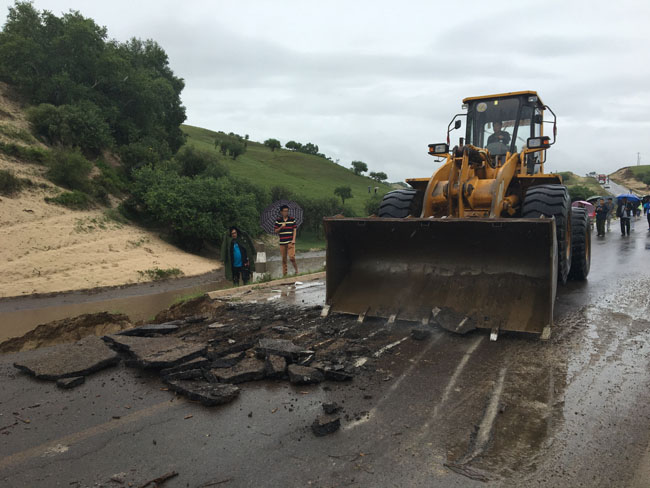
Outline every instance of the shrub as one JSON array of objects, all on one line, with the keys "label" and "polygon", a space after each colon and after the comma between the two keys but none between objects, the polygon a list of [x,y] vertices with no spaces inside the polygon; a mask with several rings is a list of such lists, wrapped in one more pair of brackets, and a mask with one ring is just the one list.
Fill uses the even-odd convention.
[{"label": "shrub", "polygon": [[174,158],[179,164],[179,170],[181,175],[185,176],[192,177],[208,172],[210,177],[219,178],[228,174],[228,169],[218,161],[217,157],[214,153],[197,149],[190,146],[185,146],[178,152]]},{"label": "shrub", "polygon": [[88,191],[90,187],[88,177],[93,166],[81,153],[79,150],[72,150],[58,149],[51,152],[47,162],[49,169],[46,176],[53,182],[72,190]]},{"label": "shrub", "polygon": [[24,146],[13,143],[7,143],[0,141],[0,151],[9,156],[15,157],[30,162],[41,164],[45,162],[48,156],[48,151],[34,146]]},{"label": "shrub", "polygon": [[91,200],[88,195],[78,190],[76,190],[69,192],[64,192],[54,197],[45,197],[45,202],[52,203],[76,210],[83,210],[91,207]]},{"label": "shrub", "polygon": [[147,138],[140,141],[128,144],[121,147],[118,152],[122,163],[128,172],[147,165],[153,166],[162,161],[170,158],[172,154],[168,145],[163,141],[157,141],[152,138]]},{"label": "shrub", "polygon": [[177,268],[171,268],[163,269],[157,267],[149,269],[142,271],[138,271],[139,274],[144,277],[148,277],[151,279],[156,281],[161,280],[177,277],[183,274],[181,270]]},{"label": "shrub", "polygon": [[13,172],[6,170],[0,170],[0,194],[8,196],[18,192],[22,189],[23,181],[19,178],[15,176]]},{"label": "shrub", "polygon": [[581,200],[585,200],[593,195],[593,190],[586,186],[582,185],[577,185],[573,186],[568,186],[568,190],[572,201]]},{"label": "shrub", "polygon": [[383,195],[378,194],[374,194],[365,202],[365,211],[368,216],[373,215],[378,215],[380,206],[383,199]]},{"label": "shrub", "polygon": [[293,200],[295,196],[292,191],[288,188],[283,186],[277,185],[279,186],[273,186],[270,191],[270,197],[272,202],[283,199],[288,200]]},{"label": "shrub", "polygon": [[111,145],[112,141],[109,125],[105,120],[100,108],[90,101],[85,100],[75,104],[55,106],[47,103],[30,108],[26,114],[35,133],[40,136],[45,138],[51,143],[74,147],[78,147],[87,154],[96,155],[103,149]]}]

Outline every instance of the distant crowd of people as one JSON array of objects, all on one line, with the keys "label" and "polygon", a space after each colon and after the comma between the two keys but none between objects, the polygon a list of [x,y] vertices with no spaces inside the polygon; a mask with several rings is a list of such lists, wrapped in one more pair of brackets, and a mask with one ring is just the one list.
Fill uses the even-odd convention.
[{"label": "distant crowd of people", "polygon": [[627,198],[623,197],[615,204],[613,198],[603,199],[599,199],[595,209],[597,236],[605,236],[605,233],[611,231],[611,220],[615,218],[619,218],[622,236],[630,236],[630,231],[634,231],[635,225],[635,220],[639,219],[643,212],[648,220],[648,229],[650,232],[650,198],[638,203],[631,201]]}]

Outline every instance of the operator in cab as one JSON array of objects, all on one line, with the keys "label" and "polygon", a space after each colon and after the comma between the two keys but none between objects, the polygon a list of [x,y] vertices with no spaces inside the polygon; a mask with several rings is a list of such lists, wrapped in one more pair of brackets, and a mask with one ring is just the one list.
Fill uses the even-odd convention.
[{"label": "operator in cab", "polygon": [[487,142],[488,144],[495,143],[501,143],[505,145],[505,146],[509,146],[511,137],[509,133],[502,130],[503,125],[501,121],[494,121],[493,124],[494,133],[489,136]]}]

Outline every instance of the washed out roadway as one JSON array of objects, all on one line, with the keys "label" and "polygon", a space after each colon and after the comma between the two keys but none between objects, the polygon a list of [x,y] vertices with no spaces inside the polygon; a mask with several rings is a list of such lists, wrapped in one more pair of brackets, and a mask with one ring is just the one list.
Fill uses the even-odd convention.
[{"label": "washed out roadway", "polygon": [[[240,399],[223,407],[207,408],[170,394],[156,375],[120,366],[90,376],[85,384],[68,392],[29,377],[11,367],[16,358],[39,354],[40,350],[0,357],[0,485],[10,487],[138,486],[173,470],[180,474],[163,484],[166,488],[207,486],[230,487],[263,486],[383,486],[464,487],[471,486],[610,487],[650,487],[650,241],[642,219],[629,239],[614,231],[603,238],[593,238],[592,270],[588,282],[569,284],[559,290],[552,339],[544,342],[529,336],[502,333],[497,342],[489,342],[489,331],[476,331],[461,337],[433,327],[430,338],[418,342],[410,338],[411,324],[397,322],[388,330],[398,344],[379,354],[372,367],[349,382],[296,387],[283,383],[263,382],[243,384]],[[308,428],[326,400],[339,402],[347,415],[339,431],[326,437],[315,437]],[[312,303],[323,299],[324,287],[320,283],[287,294],[268,296],[264,300]],[[359,337],[371,334],[384,322],[359,324]],[[123,486],[109,478],[126,481]]]}]

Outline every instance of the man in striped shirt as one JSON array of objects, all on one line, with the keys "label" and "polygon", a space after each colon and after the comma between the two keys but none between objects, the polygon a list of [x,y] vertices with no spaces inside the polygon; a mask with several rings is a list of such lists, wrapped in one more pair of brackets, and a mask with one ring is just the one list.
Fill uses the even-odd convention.
[{"label": "man in striped shirt", "polygon": [[274,232],[279,235],[279,239],[282,261],[283,276],[287,275],[288,268],[287,263],[287,258],[290,260],[295,270],[295,273],[298,274],[298,269],[295,257],[295,245],[297,225],[294,218],[289,217],[289,206],[283,205],[280,209],[280,218],[275,221]]}]

